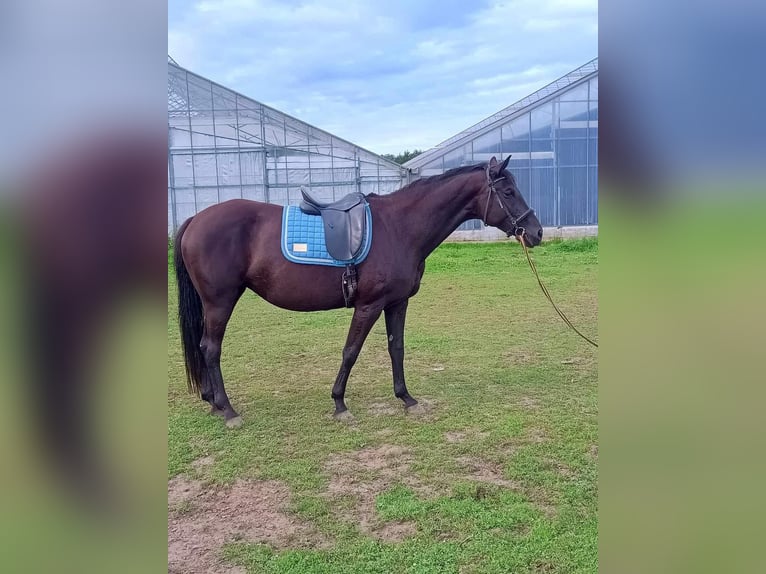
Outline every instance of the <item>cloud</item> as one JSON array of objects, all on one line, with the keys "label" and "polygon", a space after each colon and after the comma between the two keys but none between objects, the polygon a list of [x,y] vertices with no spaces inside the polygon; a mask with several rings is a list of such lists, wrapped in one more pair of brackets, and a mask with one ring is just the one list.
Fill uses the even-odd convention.
[{"label": "cloud", "polygon": [[429,0],[412,3],[405,0],[347,2],[343,0],[304,1],[228,0],[191,3],[174,0],[169,4],[169,52],[182,66],[301,119],[379,153],[395,153],[407,148],[429,148],[596,56],[597,13],[595,3],[582,0],[573,3],[550,0],[499,2],[495,3]]}]

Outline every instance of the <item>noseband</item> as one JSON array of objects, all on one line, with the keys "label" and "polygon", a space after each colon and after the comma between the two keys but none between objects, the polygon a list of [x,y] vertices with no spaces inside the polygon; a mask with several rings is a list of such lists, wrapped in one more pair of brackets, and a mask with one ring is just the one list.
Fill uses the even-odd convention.
[{"label": "noseband", "polygon": [[525,218],[534,213],[533,209],[529,208],[517,218],[513,217],[504,203],[499,196],[499,194],[495,188],[495,183],[503,179],[503,176],[493,180],[490,175],[489,166],[485,170],[488,188],[488,195],[483,219],[485,226],[488,226],[486,219],[488,214],[489,206],[493,193],[494,193],[499,205],[505,214],[508,221],[509,219],[513,227],[512,231],[506,232],[508,236],[513,235],[517,237],[523,235],[525,231],[524,227],[519,225]]}]

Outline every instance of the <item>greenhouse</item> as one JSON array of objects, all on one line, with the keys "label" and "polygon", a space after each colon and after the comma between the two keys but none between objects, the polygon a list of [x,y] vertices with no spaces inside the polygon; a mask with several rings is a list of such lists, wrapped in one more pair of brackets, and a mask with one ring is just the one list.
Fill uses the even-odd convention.
[{"label": "greenhouse", "polygon": [[[539,90],[436,146],[406,163],[411,179],[443,173],[448,169],[489,160],[494,154],[499,160],[511,155],[509,167],[516,179],[518,186],[544,226],[557,227],[593,225],[598,224],[598,62],[596,58]],[[478,229],[482,222],[475,220],[462,224],[461,229]]]},{"label": "greenhouse", "polygon": [[298,202],[301,185],[309,188],[318,200],[332,200],[354,191],[383,194],[393,192],[406,182],[406,170],[399,165],[322,130],[307,124],[184,69],[168,56],[168,234],[174,232],[183,221],[209,206],[234,198],[244,198],[283,205]]}]

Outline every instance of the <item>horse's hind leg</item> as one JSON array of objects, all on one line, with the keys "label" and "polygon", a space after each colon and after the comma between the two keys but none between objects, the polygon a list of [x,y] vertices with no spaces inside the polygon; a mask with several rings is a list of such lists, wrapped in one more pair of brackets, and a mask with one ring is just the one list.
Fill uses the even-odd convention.
[{"label": "horse's hind leg", "polygon": [[236,303],[243,291],[241,289],[236,295],[211,303],[204,303],[204,329],[200,347],[204,356],[207,369],[206,381],[209,386],[209,393],[212,393],[212,401],[208,393],[207,399],[211,404],[211,414],[219,414],[223,416],[229,428],[240,426],[242,422],[241,418],[231,405],[225,390],[220,364],[222,345],[226,326]]}]

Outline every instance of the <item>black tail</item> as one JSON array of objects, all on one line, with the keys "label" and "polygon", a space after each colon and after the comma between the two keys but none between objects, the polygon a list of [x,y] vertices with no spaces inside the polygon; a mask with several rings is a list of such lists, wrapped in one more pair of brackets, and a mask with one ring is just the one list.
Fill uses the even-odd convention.
[{"label": "black tail", "polygon": [[174,251],[174,262],[178,292],[178,314],[187,378],[187,385],[190,393],[201,396],[203,379],[205,372],[205,362],[200,347],[203,331],[203,311],[201,299],[192,282],[182,257],[180,245],[182,237],[192,218],[188,218],[180,227],[175,238]]}]

